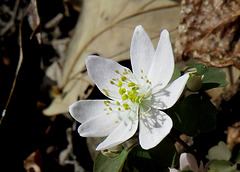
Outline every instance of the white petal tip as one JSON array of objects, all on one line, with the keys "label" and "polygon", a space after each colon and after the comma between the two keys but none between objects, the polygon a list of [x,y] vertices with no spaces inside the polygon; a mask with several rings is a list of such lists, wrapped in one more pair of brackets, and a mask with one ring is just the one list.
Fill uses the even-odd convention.
[{"label": "white petal tip", "polygon": [[143,29],[142,25],[137,25],[135,28],[135,30],[143,30]]},{"label": "white petal tip", "polygon": [[137,25],[135,28],[133,38],[134,36],[134,35],[138,35],[144,32],[145,34],[145,31],[143,27],[141,26],[143,25]]},{"label": "white petal tip", "polygon": [[169,36],[169,33],[167,29],[163,29],[165,30],[162,30],[161,35]]},{"label": "white petal tip", "polygon": [[86,63],[93,58],[99,57],[96,55],[88,55],[85,59],[85,61]]}]

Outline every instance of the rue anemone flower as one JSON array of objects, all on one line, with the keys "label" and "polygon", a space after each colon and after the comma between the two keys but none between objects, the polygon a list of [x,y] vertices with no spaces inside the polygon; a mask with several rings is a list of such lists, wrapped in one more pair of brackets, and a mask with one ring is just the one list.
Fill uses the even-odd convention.
[{"label": "rue anemone flower", "polygon": [[[207,172],[207,167],[204,168],[203,162],[201,160],[199,168],[197,162],[195,158],[192,154],[188,153],[182,153],[180,156],[180,171],[187,171],[191,172],[189,171],[196,172]],[[169,172],[179,172],[179,170],[173,168],[169,168]]]},{"label": "rue anemone flower", "polygon": [[171,118],[162,110],[172,107],[179,98],[189,77],[187,73],[170,83],[174,70],[174,58],[168,32],[167,30],[162,30],[156,52],[151,40],[141,25],[137,25],[135,29],[132,38],[130,49],[130,58],[132,67],[132,71],[111,59],[104,58],[94,55],[87,56],[85,61],[87,70],[89,76],[103,94],[109,98],[108,100],[81,100],[74,103],[69,107],[69,112],[74,119],[81,123],[78,129],[80,136],[87,137],[106,137],[106,139],[97,146],[96,150],[101,150],[108,149],[124,142],[133,136],[139,130],[139,142],[142,148],[147,150],[154,147],[168,135],[173,125]]}]

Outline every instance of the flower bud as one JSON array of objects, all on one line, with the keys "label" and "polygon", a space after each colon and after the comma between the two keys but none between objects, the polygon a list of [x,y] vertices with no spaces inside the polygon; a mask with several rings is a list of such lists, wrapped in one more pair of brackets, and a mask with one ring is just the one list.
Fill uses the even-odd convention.
[{"label": "flower bud", "polygon": [[121,154],[123,148],[122,145],[118,145],[111,148],[107,149],[101,151],[101,153],[105,156],[112,158],[116,157]]},{"label": "flower bud", "polygon": [[201,76],[195,76],[189,79],[187,83],[187,88],[192,91],[197,91],[202,87],[203,81],[204,76],[203,75]]}]

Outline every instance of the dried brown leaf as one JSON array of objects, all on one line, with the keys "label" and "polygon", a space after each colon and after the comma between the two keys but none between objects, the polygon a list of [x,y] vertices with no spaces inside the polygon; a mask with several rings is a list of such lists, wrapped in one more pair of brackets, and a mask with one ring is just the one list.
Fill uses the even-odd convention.
[{"label": "dried brown leaf", "polygon": [[218,67],[222,67],[232,65],[237,66],[235,67],[240,68],[240,43],[239,39],[240,33],[240,1],[236,0],[181,0],[181,14],[184,16],[178,28],[178,34],[176,40],[175,47],[175,51],[179,59],[195,58],[200,60],[210,65]]},{"label": "dried brown leaf", "polygon": [[38,150],[36,150],[36,151],[29,155],[24,161],[24,167],[27,172],[41,172],[42,170],[41,171],[42,161],[42,155],[40,151]]},{"label": "dried brown leaf", "polygon": [[227,135],[227,147],[228,145],[229,149],[232,149],[236,144],[240,143],[240,122],[237,122],[235,123],[231,126],[229,126],[227,132],[226,131]]},{"label": "dried brown leaf", "polygon": [[[27,11],[28,13],[28,21],[30,26],[33,31],[31,35],[31,39],[32,37],[39,26],[40,24],[40,18],[38,14],[37,1],[35,0],[31,0],[30,4]],[[36,37],[39,43],[40,45],[41,43],[41,35],[40,33],[36,33]]]}]

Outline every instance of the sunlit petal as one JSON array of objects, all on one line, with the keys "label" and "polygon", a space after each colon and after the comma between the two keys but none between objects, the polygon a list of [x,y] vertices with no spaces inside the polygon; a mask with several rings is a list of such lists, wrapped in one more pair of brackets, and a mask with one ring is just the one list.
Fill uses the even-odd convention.
[{"label": "sunlit petal", "polygon": [[151,40],[148,35],[140,24],[135,28],[131,43],[130,52],[131,61],[133,72],[136,76],[140,78],[141,74],[142,76],[141,69],[144,74],[144,75],[148,75],[149,70],[151,66],[154,56],[155,50]]},{"label": "sunlit petal", "polygon": [[148,76],[148,78],[152,83],[152,87],[154,87],[157,85],[161,86],[161,88],[165,87],[167,85],[171,78],[174,70],[174,58],[171,43],[169,38],[169,34],[167,30],[163,30],[160,36],[160,38],[154,57]]},{"label": "sunlit petal", "polygon": [[[107,108],[105,103],[103,102],[110,100],[82,100],[78,101],[69,106],[69,111],[72,117],[76,120],[81,123],[85,122],[97,116],[100,116],[106,114],[106,108]],[[110,102],[114,104],[114,101],[110,101]]]},{"label": "sunlit petal", "polygon": [[107,114],[109,115],[104,114],[95,117],[80,125],[80,126],[78,129],[79,134],[84,137],[103,137],[107,136],[116,129],[116,128],[119,124],[119,115],[117,112],[113,112],[111,113]]},{"label": "sunlit petal", "polygon": [[121,97],[119,93],[118,95],[119,88],[115,85],[114,85],[109,82],[113,79],[119,78],[120,77],[117,71],[121,73],[125,72],[124,71],[124,69],[129,69],[120,65],[120,64],[113,60],[100,57],[101,56],[89,55],[86,59],[86,65],[88,73],[93,82],[94,82],[102,93],[108,97],[115,100],[117,99],[121,99]]},{"label": "sunlit petal", "polygon": [[102,150],[110,148],[124,142],[125,141],[132,137],[135,133],[137,129],[138,125],[138,119],[137,112],[132,111],[128,111],[121,115],[122,119],[122,120],[116,129],[101,143],[100,143],[96,149],[97,150]]},{"label": "sunlit petal", "polygon": [[171,118],[166,114],[162,111],[152,108],[153,109],[149,110],[147,114],[144,113],[140,115],[139,137],[141,147],[144,149],[150,149],[154,147],[160,143],[169,133],[171,129],[173,124]]},{"label": "sunlit petal", "polygon": [[153,90],[153,92],[151,100],[148,102],[146,103],[150,106],[159,109],[167,109],[173,106],[179,98],[182,93],[185,86],[189,77],[189,74],[185,74],[169,84],[163,89],[157,92],[156,90]]}]

